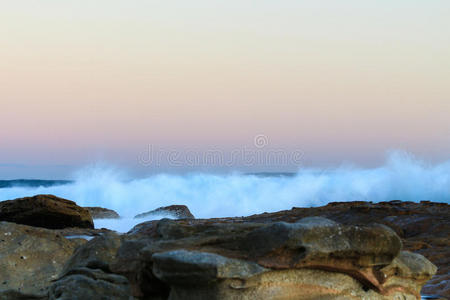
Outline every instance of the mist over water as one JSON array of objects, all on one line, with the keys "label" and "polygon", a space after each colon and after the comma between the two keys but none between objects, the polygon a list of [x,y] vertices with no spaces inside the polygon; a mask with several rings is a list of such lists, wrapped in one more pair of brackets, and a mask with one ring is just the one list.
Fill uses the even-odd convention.
[{"label": "mist over water", "polygon": [[317,169],[302,169],[292,176],[266,176],[248,175],[236,173],[223,175],[200,173],[181,175],[160,174],[138,179],[130,179],[119,170],[109,167],[92,166],[81,169],[75,176],[74,182],[69,184],[49,187],[16,187],[0,189],[0,201],[38,194],[52,194],[75,201],[80,206],[99,206],[116,210],[123,217],[128,220],[137,214],[163,206],[174,204],[186,204],[197,218],[240,216],[289,209],[293,207],[306,207],[323,205],[333,201],[351,201],[358,200],[378,202],[396,199],[410,201],[428,200],[448,203],[450,199],[450,161],[434,164],[429,164],[403,152],[397,152],[389,155],[383,165],[377,168],[366,169],[349,166],[323,170]]}]

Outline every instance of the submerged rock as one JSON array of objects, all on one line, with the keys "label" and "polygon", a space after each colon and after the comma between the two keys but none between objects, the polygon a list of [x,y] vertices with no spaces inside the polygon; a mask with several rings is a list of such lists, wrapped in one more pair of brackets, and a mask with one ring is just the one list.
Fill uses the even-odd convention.
[{"label": "submerged rock", "polygon": [[94,228],[93,220],[88,210],[77,205],[72,201],[51,195],[38,195],[33,197],[28,197],[5,201],[0,202],[0,221],[4,221],[52,229],[58,229],[70,227]]},{"label": "submerged rock", "polygon": [[136,215],[134,218],[143,218],[161,215],[165,215],[173,217],[177,219],[193,219],[195,218],[192,214],[187,206],[183,205],[170,205],[172,206],[161,207],[154,210]]},{"label": "submerged rock", "polygon": [[89,211],[93,219],[116,219],[120,218],[119,214],[113,210],[105,208],[99,207],[83,207],[85,208]]}]

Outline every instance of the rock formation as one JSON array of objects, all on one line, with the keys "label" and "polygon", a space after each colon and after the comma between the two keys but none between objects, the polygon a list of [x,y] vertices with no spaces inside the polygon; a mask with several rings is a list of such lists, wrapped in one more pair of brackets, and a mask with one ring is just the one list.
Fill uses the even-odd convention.
[{"label": "rock formation", "polygon": [[[395,201],[377,204],[362,202],[336,203],[316,208],[296,208],[286,211],[241,218],[158,220],[141,223],[126,234],[120,235],[111,231],[80,228],[70,228],[51,230],[4,222],[0,222],[0,279],[6,278],[0,285],[0,299],[245,299],[420,299],[421,287],[429,282],[425,289],[429,293],[445,296],[448,291],[445,281],[436,283],[429,281],[436,272],[434,262],[445,270],[448,253],[449,212],[448,205],[432,203],[408,203]],[[72,238],[74,234],[87,234],[90,238]],[[436,277],[449,275],[439,270]]]},{"label": "rock formation", "polygon": [[28,197],[0,202],[0,221],[4,221],[33,226],[54,229],[59,229],[69,227],[94,228],[93,220],[88,210],[77,205],[75,202],[51,195],[38,195],[33,197]]},{"label": "rock formation", "polygon": [[178,219],[194,219],[194,217],[187,206],[183,205],[170,205],[172,206],[160,207],[154,210],[136,215],[134,218],[143,218],[161,215],[164,215],[168,217],[172,217]]},{"label": "rock formation", "polygon": [[83,207],[85,208],[89,211],[93,219],[115,219],[120,218],[119,214],[113,210],[100,207]]},{"label": "rock formation", "polygon": [[0,291],[11,289],[22,293],[29,294],[42,295],[46,293],[46,289],[51,283],[51,281],[57,279],[63,269],[64,264],[72,255],[75,249],[80,243],[79,241],[71,240],[65,238],[60,234],[51,230],[6,222],[0,222]]}]

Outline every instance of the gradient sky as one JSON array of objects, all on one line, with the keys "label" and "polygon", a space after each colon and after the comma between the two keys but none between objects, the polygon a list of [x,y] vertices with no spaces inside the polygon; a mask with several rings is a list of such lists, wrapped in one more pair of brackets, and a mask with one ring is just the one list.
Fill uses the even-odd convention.
[{"label": "gradient sky", "polygon": [[228,151],[252,146],[255,135],[266,135],[269,147],[291,151],[302,151],[305,165],[333,165],[344,161],[373,166],[381,161],[386,150],[402,149],[432,160],[447,160],[450,150],[450,0],[359,1],[158,1],[74,0],[0,1],[0,178],[31,177],[67,177],[70,170],[97,161],[107,161],[141,173],[157,171],[161,167],[143,166],[138,159],[150,144],[160,149],[197,150],[218,149]]}]

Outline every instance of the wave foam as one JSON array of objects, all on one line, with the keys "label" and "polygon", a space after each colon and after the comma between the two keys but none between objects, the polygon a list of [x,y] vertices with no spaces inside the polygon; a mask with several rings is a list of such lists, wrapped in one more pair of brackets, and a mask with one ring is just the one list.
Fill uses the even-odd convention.
[{"label": "wave foam", "polygon": [[443,202],[450,202],[450,161],[437,164],[428,164],[406,153],[397,152],[389,155],[384,165],[378,168],[366,169],[348,166],[325,170],[313,169],[302,169],[294,176],[265,177],[254,175],[235,174],[219,175],[201,173],[184,175],[175,175],[161,174],[139,179],[128,179],[119,171],[113,168],[93,166],[82,169],[76,175],[74,183],[58,186],[33,188],[17,187],[0,189],[0,199],[11,199],[38,194],[52,194],[75,201],[82,206],[100,206],[116,210],[122,217],[131,218],[137,214],[163,206],[174,204],[186,204],[197,218],[236,216],[244,216],[258,213],[288,209],[292,207],[306,207],[323,205],[333,201],[349,201],[360,200],[377,202],[396,199],[414,201],[427,200]]}]

